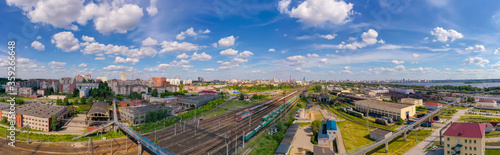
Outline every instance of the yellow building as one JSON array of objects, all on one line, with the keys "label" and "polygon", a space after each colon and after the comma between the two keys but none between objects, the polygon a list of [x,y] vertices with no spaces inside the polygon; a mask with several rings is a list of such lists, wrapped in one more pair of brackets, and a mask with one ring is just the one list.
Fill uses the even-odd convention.
[{"label": "yellow building", "polygon": [[457,154],[464,155],[485,155],[485,137],[484,130],[486,125],[482,123],[452,123],[450,127],[443,133],[444,139],[444,155],[453,155]]},{"label": "yellow building", "polygon": [[395,120],[404,119],[410,118],[411,116],[415,115],[416,110],[415,109],[415,105],[403,104],[394,103],[375,100],[360,100],[355,102],[355,104],[356,110],[362,112],[366,114],[368,113],[372,113],[385,116],[391,118]]},{"label": "yellow building", "polygon": [[417,106],[423,106],[423,101],[422,99],[406,98],[402,98],[401,101],[401,103],[414,105]]}]

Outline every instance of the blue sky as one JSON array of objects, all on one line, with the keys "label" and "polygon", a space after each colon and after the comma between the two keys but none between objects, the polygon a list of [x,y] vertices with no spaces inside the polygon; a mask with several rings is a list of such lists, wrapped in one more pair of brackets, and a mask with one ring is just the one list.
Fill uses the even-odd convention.
[{"label": "blue sky", "polygon": [[257,0],[159,1],[155,0],[145,1],[116,0],[112,1],[54,0],[38,0],[27,2],[20,0],[6,0],[0,7],[0,30],[1,38],[0,67],[6,70],[7,42],[13,39],[17,40],[18,78],[56,78],[81,74],[90,74],[94,77],[118,78],[120,71],[126,70],[129,78],[173,77],[178,76],[184,79],[194,79],[200,76],[210,79],[261,79],[278,78],[288,79],[290,75],[295,79],[358,79],[375,80],[398,79],[466,79],[500,78],[500,2],[491,0],[478,2],[470,1],[432,0],[419,1],[401,0],[362,1],[324,0],[277,0],[273,1]]}]

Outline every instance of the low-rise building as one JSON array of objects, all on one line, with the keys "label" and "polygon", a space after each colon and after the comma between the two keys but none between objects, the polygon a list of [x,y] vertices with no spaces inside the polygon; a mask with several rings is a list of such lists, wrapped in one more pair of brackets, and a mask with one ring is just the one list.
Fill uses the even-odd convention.
[{"label": "low-rise building", "polygon": [[433,102],[429,102],[425,104],[425,107],[430,110],[436,110],[437,109],[442,108],[442,104]]},{"label": "low-rise building", "polygon": [[217,99],[222,97],[222,95],[201,95],[197,96],[192,96],[184,98],[179,99],[178,102],[182,105],[191,106],[189,107],[197,108],[204,105],[210,101]]},{"label": "low-rise building", "polygon": [[406,95],[410,94],[414,94],[414,90],[413,89],[401,88],[391,88],[390,87],[389,92],[393,93],[406,94]]},{"label": "low-rise building", "polygon": [[60,99],[62,100],[67,97],[64,95],[50,95],[46,98],[51,99],[55,99],[53,100]]},{"label": "low-rise building", "polygon": [[90,109],[87,113],[86,118],[86,124],[90,126],[98,126],[106,123],[110,121],[109,104],[106,102],[99,101],[94,103],[93,103],[91,108]]},{"label": "low-rise building", "polygon": [[444,138],[444,154],[447,155],[456,154],[481,155],[485,155],[485,129],[486,125],[483,123],[463,123],[454,122],[450,126],[443,134]]},{"label": "low-rise building", "polygon": [[369,113],[373,113],[379,115],[391,118],[395,120],[403,119],[407,119],[414,115],[416,111],[415,106],[416,105],[403,104],[388,102],[381,101],[377,100],[372,100],[368,99],[370,100],[359,100],[355,102],[355,109],[365,114],[366,115]]},{"label": "low-rise building", "polygon": [[200,95],[217,95],[217,92],[215,91],[207,90],[203,90],[197,93]]},{"label": "low-rise building", "polygon": [[402,98],[401,101],[401,103],[414,105],[417,106],[423,106],[423,101],[422,99],[406,98]]},{"label": "low-rise building", "polygon": [[10,95],[26,96],[26,97],[31,95],[35,92],[33,92],[33,88],[31,87],[19,87],[15,86],[10,88],[14,88],[12,89],[7,89],[11,87],[6,87],[5,92]]},{"label": "low-rise building", "polygon": [[157,97],[150,97],[149,100],[149,102],[159,104],[172,104],[177,103],[178,99],[174,97],[167,97],[163,98]]},{"label": "low-rise building", "polygon": [[158,111],[167,110],[167,115],[172,115],[171,111],[173,111],[168,107],[160,105],[148,105],[146,106],[136,106],[126,107],[120,108],[120,118],[122,122],[127,122],[131,124],[132,125],[136,125],[141,124],[146,122],[146,117],[148,112],[154,111]]},{"label": "low-rise building", "polygon": [[41,88],[43,89],[37,89],[37,92],[36,92],[38,95],[45,96],[46,90],[46,88]]},{"label": "low-rise building", "polygon": [[79,96],[80,98],[84,97],[88,97],[89,95],[89,91],[90,91],[88,87],[84,87],[80,89],[79,92]]},{"label": "low-rise building", "polygon": [[[52,117],[55,116],[58,122],[68,115],[69,111],[67,106],[61,106],[49,104],[31,103],[27,103],[29,104],[17,105],[15,111],[15,117],[16,126],[21,127],[28,127],[32,129],[46,131],[51,131],[50,126],[52,122]],[[1,113],[2,117],[6,117],[10,111],[7,107],[7,109],[3,109]]]},{"label": "low-rise building", "polygon": [[386,138],[392,135],[392,131],[387,130],[378,128],[371,130],[370,133],[370,138],[373,140],[377,140],[381,139]]},{"label": "low-rise building", "polygon": [[497,107],[497,103],[496,100],[488,99],[480,99],[479,101],[478,99],[476,106],[479,108],[495,108]]},{"label": "low-rise building", "polygon": [[122,107],[135,106],[141,105],[142,104],[142,100],[122,100],[124,101],[119,101],[119,105]]},{"label": "low-rise building", "polygon": [[327,121],[322,123],[320,131],[318,133],[318,137],[317,137],[319,146],[320,145],[328,145],[330,141],[332,141],[336,139],[337,129],[336,121],[331,120],[327,120]]}]

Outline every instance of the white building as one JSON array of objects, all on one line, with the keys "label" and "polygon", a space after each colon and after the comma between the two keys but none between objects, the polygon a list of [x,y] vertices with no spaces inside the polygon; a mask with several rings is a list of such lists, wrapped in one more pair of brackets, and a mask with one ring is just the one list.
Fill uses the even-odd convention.
[{"label": "white building", "polygon": [[167,79],[165,80],[171,84],[169,85],[180,85],[181,84],[181,80],[179,79]]},{"label": "white building", "polygon": [[121,74],[121,79],[122,81],[126,81],[127,79],[126,71],[122,71]]},{"label": "white building", "polygon": [[414,92],[414,90],[413,89],[401,88],[391,88],[390,87],[389,92],[393,93],[408,94],[413,94]]},{"label": "white building", "polygon": [[489,99],[481,99],[478,101],[477,102],[476,106],[479,108],[496,108],[497,106],[497,102],[495,100]]},{"label": "white building", "polygon": [[108,81],[108,78],[106,77],[97,77],[97,80],[100,80],[104,82]]},{"label": "white building", "polygon": [[188,79],[185,79],[181,81],[183,85],[184,84],[185,85],[192,84],[192,80]]}]

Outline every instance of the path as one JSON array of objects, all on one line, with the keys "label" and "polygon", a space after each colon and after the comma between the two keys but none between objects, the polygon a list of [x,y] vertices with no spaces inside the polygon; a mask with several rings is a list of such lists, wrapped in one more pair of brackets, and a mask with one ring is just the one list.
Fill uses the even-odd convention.
[{"label": "path", "polygon": [[[434,131],[434,132],[418,144],[404,154],[405,155],[426,154],[424,153],[425,149],[432,145],[434,141],[440,140],[439,139],[439,130],[440,130],[445,126],[441,126],[441,127],[437,129],[433,129]],[[450,122],[451,121],[455,122],[462,116],[467,112],[467,109],[461,109],[463,110],[458,110],[458,112],[452,116],[453,117],[444,124],[446,124]]]}]

